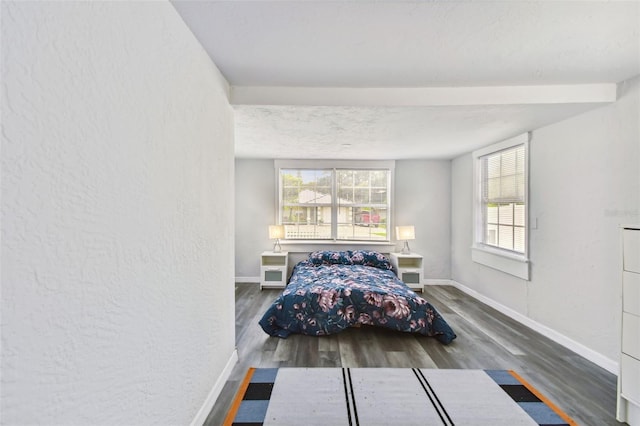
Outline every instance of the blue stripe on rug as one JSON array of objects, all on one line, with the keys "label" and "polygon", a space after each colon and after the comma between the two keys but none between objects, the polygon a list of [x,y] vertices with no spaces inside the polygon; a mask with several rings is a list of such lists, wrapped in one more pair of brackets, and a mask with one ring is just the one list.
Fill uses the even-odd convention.
[{"label": "blue stripe on rug", "polygon": [[275,383],[276,378],[278,370],[278,368],[257,368],[255,370],[250,383]]},{"label": "blue stripe on rug", "polygon": [[499,385],[521,385],[521,383],[511,374],[506,370],[484,370],[486,374],[487,374]]},{"label": "blue stripe on rug", "polygon": [[517,404],[524,409],[539,425],[569,425],[561,418],[543,402],[522,402]]},{"label": "blue stripe on rug", "polygon": [[269,403],[269,400],[243,400],[237,413],[233,424],[252,423],[260,423],[264,422]]}]

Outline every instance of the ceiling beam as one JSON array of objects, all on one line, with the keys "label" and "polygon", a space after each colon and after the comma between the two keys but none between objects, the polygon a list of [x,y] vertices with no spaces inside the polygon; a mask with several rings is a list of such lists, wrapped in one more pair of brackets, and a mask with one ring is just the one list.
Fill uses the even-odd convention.
[{"label": "ceiling beam", "polygon": [[300,106],[360,106],[365,107],[388,106],[455,106],[549,104],[584,103],[606,103],[615,102],[617,85],[613,83],[603,83],[601,84],[507,86],[463,87],[424,87],[402,88],[344,88],[330,87],[326,88],[316,87],[236,86],[231,87],[231,105],[277,105]]}]

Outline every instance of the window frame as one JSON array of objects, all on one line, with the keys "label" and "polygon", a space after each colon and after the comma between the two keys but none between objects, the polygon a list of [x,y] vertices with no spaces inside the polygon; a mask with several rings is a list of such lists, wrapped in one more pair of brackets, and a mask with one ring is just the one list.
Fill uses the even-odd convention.
[{"label": "window frame", "polygon": [[[474,181],[473,192],[473,243],[471,248],[473,261],[528,281],[530,277],[529,244],[529,175],[530,171],[529,160],[529,145],[531,137],[530,132],[499,142],[472,152]],[[486,227],[482,195],[483,191],[482,158],[488,155],[495,154],[521,145],[524,146],[525,159],[524,188],[525,239],[524,252],[522,253],[490,245],[485,243]]]},{"label": "window frame", "polygon": [[[275,217],[278,224],[282,224],[282,205],[283,189],[281,179],[281,170],[288,169],[332,170],[332,200],[331,207],[332,223],[331,234],[330,238],[290,239],[282,239],[281,242],[288,244],[346,244],[369,245],[388,245],[393,243],[392,233],[393,217],[395,161],[341,160],[274,160],[276,186],[275,197]],[[386,222],[387,234],[385,239],[368,240],[364,239],[338,239],[338,208],[339,204],[337,200],[337,170],[388,170],[387,186],[388,196],[387,217]]]}]

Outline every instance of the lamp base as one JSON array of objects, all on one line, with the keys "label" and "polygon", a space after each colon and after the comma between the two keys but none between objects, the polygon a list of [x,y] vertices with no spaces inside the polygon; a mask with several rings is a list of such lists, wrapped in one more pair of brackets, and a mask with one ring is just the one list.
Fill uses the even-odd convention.
[{"label": "lamp base", "polygon": [[280,253],[281,251],[281,247],[279,241],[279,239],[277,239],[275,243],[272,251],[275,253]]},{"label": "lamp base", "polygon": [[401,254],[411,254],[411,252],[409,246],[408,241],[405,240],[403,248],[401,252]]}]

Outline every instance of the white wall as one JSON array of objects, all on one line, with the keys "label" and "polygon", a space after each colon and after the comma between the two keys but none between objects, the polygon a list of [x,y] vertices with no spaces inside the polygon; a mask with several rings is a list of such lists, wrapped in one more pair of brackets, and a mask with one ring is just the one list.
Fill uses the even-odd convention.
[{"label": "white wall", "polygon": [[[450,182],[451,174],[449,161],[410,160],[396,162],[395,173],[395,222],[399,224],[416,225],[416,240],[409,243],[412,250],[425,256],[425,278],[430,279],[448,279],[450,275]],[[259,275],[259,260],[260,252],[273,248],[273,242],[268,237],[267,226],[276,222],[275,191],[276,176],[273,160],[236,159],[236,275],[239,280],[255,280]],[[290,251],[290,265],[302,259],[311,251],[321,249],[344,250],[358,248],[375,250],[386,253],[402,249],[402,244],[395,241],[395,234],[391,244],[381,245],[340,245],[336,244],[308,245],[282,244],[283,250]]]},{"label": "white wall", "polygon": [[567,337],[615,363],[619,349],[620,271],[620,245],[619,224],[640,222],[640,76],[630,81],[619,85],[619,100],[615,103],[534,131],[530,149],[530,217],[537,221],[537,229],[530,230],[530,249],[532,280],[528,282],[471,262],[470,248],[472,240],[472,164],[470,154],[454,159],[452,169],[452,279]]},{"label": "white wall", "polygon": [[2,120],[2,424],[93,425],[186,425],[194,419],[234,353],[233,236],[233,115],[227,101],[228,86],[169,2],[2,2]]},{"label": "white wall", "polygon": [[[397,225],[415,225],[416,240],[409,242],[412,252],[419,253],[424,256],[423,262],[426,279],[450,279],[450,273],[451,189],[451,161],[405,160],[396,162],[395,207],[394,213]],[[402,243],[395,248],[401,249]]]},{"label": "white wall", "polygon": [[275,194],[275,172],[273,160],[261,160],[235,159],[235,166],[235,265],[236,277],[255,281],[260,274],[260,255],[263,251],[272,249],[274,241],[268,239],[268,226],[276,223]]}]

